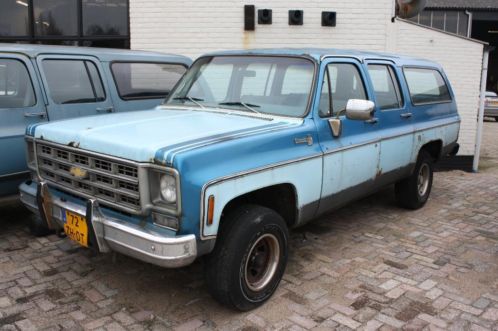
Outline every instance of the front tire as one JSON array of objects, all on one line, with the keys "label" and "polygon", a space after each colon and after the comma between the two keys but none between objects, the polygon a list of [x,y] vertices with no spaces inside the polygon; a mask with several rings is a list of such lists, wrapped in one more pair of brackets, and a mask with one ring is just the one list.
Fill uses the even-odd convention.
[{"label": "front tire", "polygon": [[222,304],[241,311],[248,311],[261,305],[271,297],[277,288],[285,271],[288,255],[288,230],[285,222],[280,215],[268,208],[255,205],[243,205],[227,215],[224,219],[218,234],[216,245],[213,251],[206,260],[206,282],[213,297]]},{"label": "front tire", "polygon": [[419,154],[415,168],[411,176],[396,183],[395,188],[396,200],[401,207],[414,210],[421,208],[425,205],[430,195],[433,181],[433,160],[431,155],[425,150],[421,150]]}]

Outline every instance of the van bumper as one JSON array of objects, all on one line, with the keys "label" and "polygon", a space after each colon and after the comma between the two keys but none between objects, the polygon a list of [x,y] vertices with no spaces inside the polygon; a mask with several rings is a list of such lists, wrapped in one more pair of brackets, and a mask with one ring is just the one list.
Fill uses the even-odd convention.
[{"label": "van bumper", "polygon": [[149,263],[168,268],[176,268],[191,264],[197,256],[197,247],[196,238],[193,234],[181,236],[165,236],[152,230],[114,218],[104,216],[97,202],[91,198],[86,204],[67,201],[60,199],[56,199],[51,195],[45,182],[26,181],[20,185],[20,198],[22,203],[34,213],[39,214],[46,226],[51,229],[62,229],[65,222],[64,212],[69,211],[85,217],[88,227],[89,246],[103,253],[115,251]]}]

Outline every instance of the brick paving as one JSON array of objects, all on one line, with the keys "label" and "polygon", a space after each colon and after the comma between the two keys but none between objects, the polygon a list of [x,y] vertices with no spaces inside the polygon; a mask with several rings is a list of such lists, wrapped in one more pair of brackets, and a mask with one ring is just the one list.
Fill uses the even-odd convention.
[{"label": "brick paving", "polygon": [[436,174],[432,196],[425,209],[414,212],[395,207],[392,189],[387,189],[292,232],[290,261],[284,278],[275,296],[263,307],[247,313],[233,312],[217,304],[208,294],[202,276],[202,260],[180,270],[166,270],[115,254],[96,256],[54,235],[36,239],[29,235],[25,223],[30,214],[16,204],[0,209],[0,330],[159,330],[168,329],[183,330],[238,329],[247,331],[262,329],[315,330],[398,330],[498,330],[498,123],[486,121],[482,169],[478,175],[456,171]]}]

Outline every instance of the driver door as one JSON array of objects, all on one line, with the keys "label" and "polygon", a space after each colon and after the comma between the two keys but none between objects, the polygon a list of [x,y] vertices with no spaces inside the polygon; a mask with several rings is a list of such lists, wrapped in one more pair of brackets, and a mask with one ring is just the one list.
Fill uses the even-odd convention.
[{"label": "driver door", "polygon": [[[365,76],[364,67],[357,61],[353,59],[334,58],[322,65],[321,80],[321,93],[314,102],[319,107],[315,114],[323,155],[323,172],[321,200],[318,213],[321,214],[371,192],[378,172],[380,152],[379,135],[379,120],[375,118],[367,121],[350,120],[343,114],[348,100],[355,99],[372,100]],[[329,121],[338,117],[342,123],[342,131],[338,137],[334,137]]]}]

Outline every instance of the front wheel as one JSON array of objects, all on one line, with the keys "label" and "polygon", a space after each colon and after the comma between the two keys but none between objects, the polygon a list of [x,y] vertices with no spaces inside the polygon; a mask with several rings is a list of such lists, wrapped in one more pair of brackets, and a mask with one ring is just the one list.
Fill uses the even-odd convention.
[{"label": "front wheel", "polygon": [[223,304],[235,309],[246,311],[253,309],[261,305],[273,295],[284,273],[287,262],[288,252],[288,230],[285,222],[280,215],[270,209],[261,206],[251,205],[244,205],[231,212],[225,217],[217,238],[215,248],[206,260],[206,281],[210,291],[214,298]]},{"label": "front wheel", "polygon": [[433,179],[433,160],[431,155],[424,150],[421,150],[418,157],[414,171],[411,176],[395,184],[395,194],[398,204],[402,207],[415,210],[424,206],[428,199],[431,191]]}]

